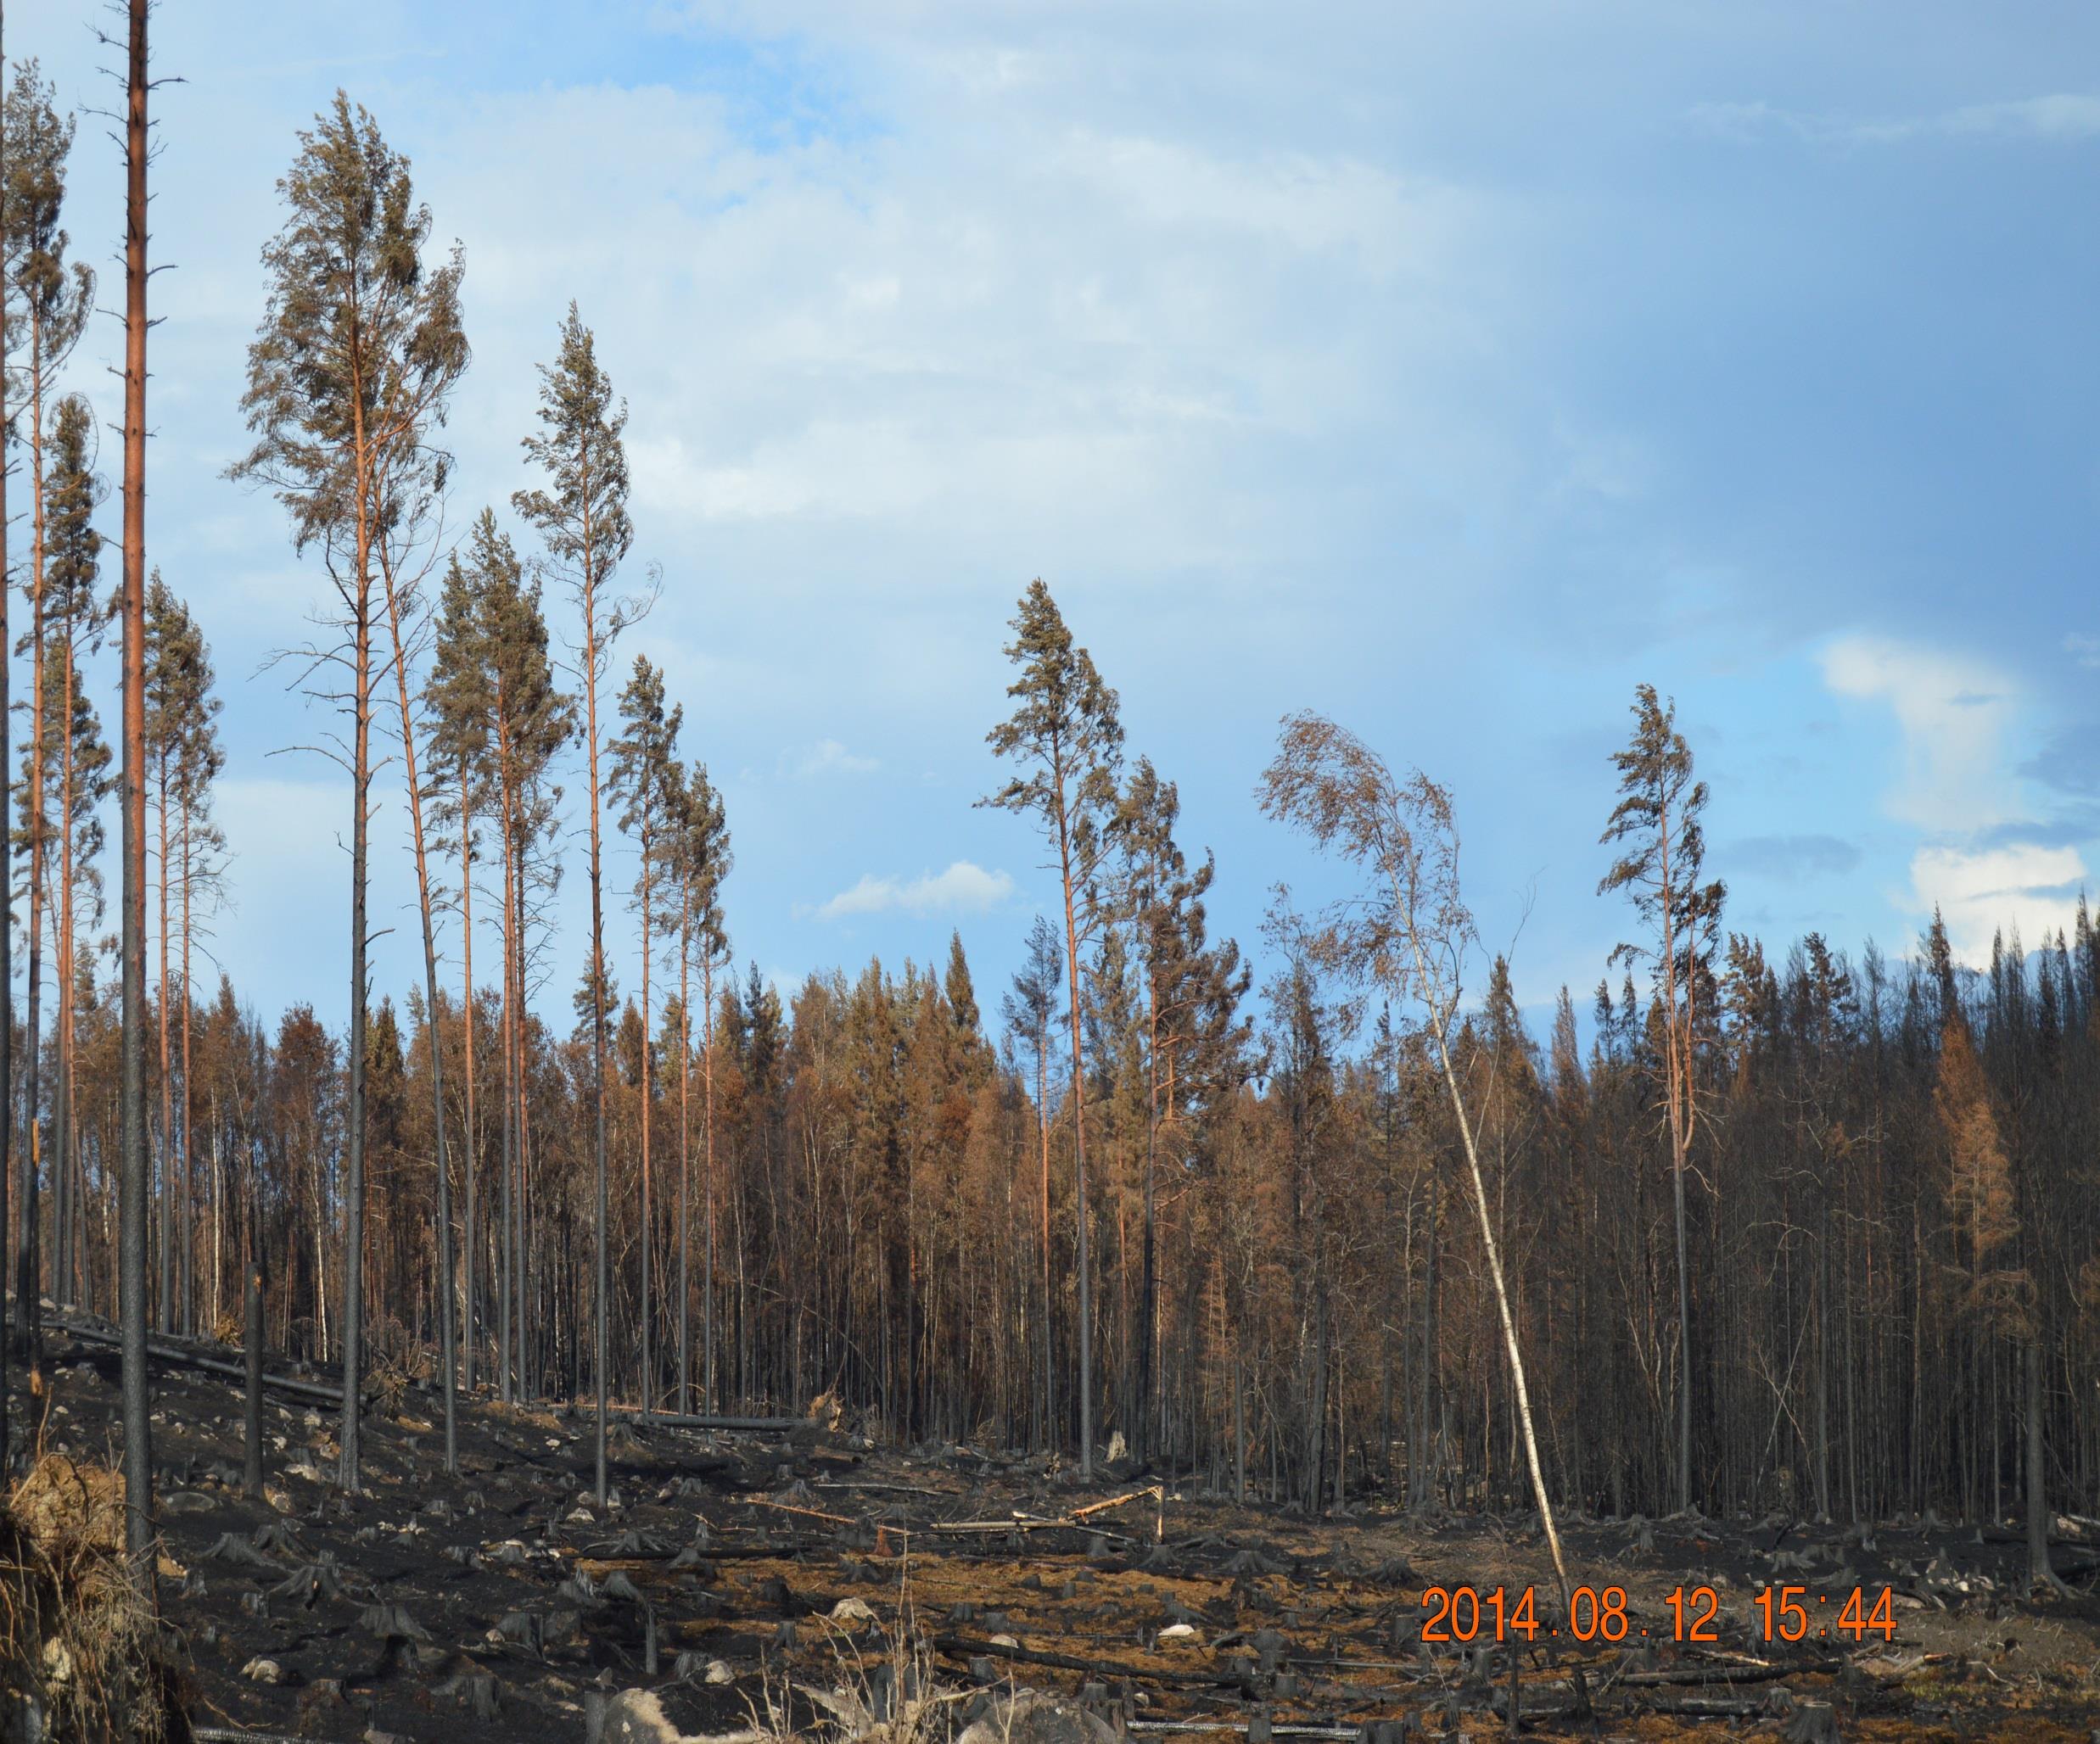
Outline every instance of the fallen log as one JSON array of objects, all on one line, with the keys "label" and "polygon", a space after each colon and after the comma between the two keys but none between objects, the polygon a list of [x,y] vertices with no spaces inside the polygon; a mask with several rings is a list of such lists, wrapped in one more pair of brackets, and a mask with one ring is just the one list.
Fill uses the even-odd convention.
[{"label": "fallen log", "polygon": [[1062,1530],[1086,1532],[1112,1541],[1134,1546],[1140,1540],[1071,1516],[1047,1518],[1023,1516],[1004,1520],[936,1522],[921,1529],[938,1534],[961,1535],[1013,1532]]},{"label": "fallen log", "polygon": [[1830,1658],[1783,1664],[1741,1664],[1679,1667],[1649,1672],[1628,1673],[1612,1680],[1609,1686],[1640,1687],[1713,1684],[1746,1684],[1771,1681],[1797,1675],[1806,1676],[1833,1674],[1841,1669],[1845,1662],[1840,1658]]},{"label": "fallen log", "polygon": [[810,1540],[773,1544],[707,1545],[692,1544],[672,1546],[614,1551],[610,1546],[553,1546],[555,1551],[585,1561],[611,1563],[671,1561],[690,1550],[700,1562],[748,1560],[790,1559],[807,1551],[836,1551],[837,1546],[828,1540]]},{"label": "fallen log", "polygon": [[1068,1517],[1074,1521],[1084,1521],[1095,1513],[1115,1508],[1128,1502],[1149,1498],[1159,1500],[1162,1494],[1162,1486],[1153,1485],[1121,1495],[1072,1509]]},{"label": "fallen log", "polygon": [[768,1417],[669,1413],[652,1411],[645,1413],[635,1406],[609,1406],[610,1416],[650,1426],[739,1433],[814,1435],[820,1432],[819,1424],[802,1417]]},{"label": "fallen log", "polygon": [[765,1507],[789,1514],[841,1526],[859,1526],[870,1523],[863,1520],[757,1496],[745,1496],[740,1500],[743,1505]]},{"label": "fallen log", "polygon": [[1120,1678],[1185,1688],[1237,1687],[1241,1680],[1236,1674],[1226,1673],[1198,1674],[1136,1667],[1110,1661],[1103,1661],[949,1635],[939,1635],[933,1639],[935,1649],[953,1657],[1002,1657],[1026,1663],[1088,1674],[1097,1677]]},{"label": "fallen log", "polygon": [[[1250,1730],[1249,1721],[1190,1719],[1167,1720],[1127,1720],[1123,1728],[1129,1733],[1155,1735],[1221,1733],[1246,1735]],[[1364,1727],[1358,1725],[1325,1725],[1307,1723],[1272,1722],[1268,1730],[1272,1737],[1292,1737],[1354,1741],[1363,1736]]]},{"label": "fallen log", "polygon": [[[247,1372],[244,1364],[207,1356],[200,1351],[157,1339],[148,1339],[147,1348],[149,1361],[192,1368],[246,1383]],[[264,1389],[340,1408],[344,1399],[340,1385],[264,1372],[260,1383]],[[121,1348],[120,1334],[73,1322],[53,1322],[76,1340],[111,1348]],[[362,1396],[369,1406],[376,1395],[367,1392]]]}]

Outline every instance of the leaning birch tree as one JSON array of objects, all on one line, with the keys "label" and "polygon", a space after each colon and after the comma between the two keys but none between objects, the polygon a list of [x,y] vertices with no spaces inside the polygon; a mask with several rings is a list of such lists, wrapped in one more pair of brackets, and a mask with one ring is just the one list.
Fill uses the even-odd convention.
[{"label": "leaning birch tree", "polygon": [[1476,1122],[1451,1057],[1467,959],[1476,937],[1472,920],[1462,900],[1458,869],[1459,839],[1450,793],[1417,770],[1403,781],[1363,741],[1325,718],[1308,711],[1284,718],[1277,752],[1257,791],[1263,813],[1303,832],[1321,849],[1364,872],[1364,887],[1330,906],[1311,942],[1319,961],[1358,987],[1417,1009],[1454,1112],[1504,1339],[1533,1493],[1553,1558],[1564,1608],[1572,1598],[1565,1564],[1543,1470],[1520,1346],[1476,1142]]}]

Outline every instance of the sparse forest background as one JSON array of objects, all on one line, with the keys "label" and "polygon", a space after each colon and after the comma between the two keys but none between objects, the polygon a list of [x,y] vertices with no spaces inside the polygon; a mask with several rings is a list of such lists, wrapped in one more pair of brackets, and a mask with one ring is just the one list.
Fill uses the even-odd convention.
[{"label": "sparse forest background", "polygon": [[[1063,1449],[1089,1463],[1113,1437],[1154,1464],[1317,1511],[1364,1498],[1485,1509],[1528,1505],[1525,1447],[1480,1221],[1502,1257],[1548,1490],[1557,1502],[1612,1512],[1786,1506],[1866,1519],[1910,1509],[1995,1518],[2019,1506],[2036,1466],[2058,1505],[2100,1512],[2100,941],[2082,901],[2069,931],[1998,944],[1987,973],[1958,968],[1939,924],[1901,958],[1736,931],[1698,828],[1705,796],[1666,697],[1636,695],[1627,750],[1596,776],[1628,947],[1529,1034],[1504,963],[1447,914],[1453,1005],[1441,1014],[1384,949],[1346,949],[1349,909],[1304,914],[1279,889],[1258,949],[1211,936],[1211,859],[1184,830],[1172,777],[1124,741],[1117,695],[1039,581],[1011,620],[1011,715],[987,724],[986,799],[1038,833],[1063,902],[1037,921],[1011,986],[977,987],[958,937],[779,990],[736,953],[733,828],[668,672],[618,651],[649,601],[626,511],[625,412],[580,310],[551,311],[538,425],[521,432],[518,494],[443,536],[447,397],[469,362],[460,278],[374,120],[343,98],[293,148],[244,403],[256,445],[235,469],[326,574],[312,644],[284,657],[313,700],[316,743],[351,776],[352,886],[314,895],[315,924],[352,930],[352,982],[279,1015],[252,1010],[201,948],[238,875],[212,819],[221,687],[176,577],[146,596],[152,1316],[164,1330],[234,1334],[247,1266],[263,1266],[269,1344],[350,1371],[376,1362],[513,1400],[588,1397],[670,1411],[803,1411],[820,1396],[876,1434]],[[18,1298],[115,1314],[121,1064],[103,875],[114,758],[96,704],[115,679],[97,408],[62,383],[96,293],[64,230],[73,126],[31,62],[9,74],[1,191],[15,696],[12,1264]],[[367,993],[363,897],[373,783],[398,783],[413,826],[425,975]],[[572,877],[591,881],[592,935],[557,936],[547,898]],[[1296,822],[1284,752],[1263,786],[1278,817]],[[36,1360],[35,1312],[11,1323],[20,1355]],[[619,987],[606,965],[611,939],[640,973]]]}]

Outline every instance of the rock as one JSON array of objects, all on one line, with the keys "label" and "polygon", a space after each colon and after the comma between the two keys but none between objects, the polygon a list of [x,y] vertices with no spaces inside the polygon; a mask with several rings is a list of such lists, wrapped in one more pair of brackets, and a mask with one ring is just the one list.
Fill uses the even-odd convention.
[{"label": "rock", "polygon": [[608,1697],[597,1691],[585,1692],[585,1744],[697,1744],[689,1735],[680,1734],[664,1713],[658,1696],[652,1691],[630,1688]]},{"label": "rock", "polygon": [[994,1704],[990,1711],[960,1732],[955,1744],[1114,1744],[1115,1734],[1101,1719],[1072,1702],[1032,1690],[1022,1690]]}]

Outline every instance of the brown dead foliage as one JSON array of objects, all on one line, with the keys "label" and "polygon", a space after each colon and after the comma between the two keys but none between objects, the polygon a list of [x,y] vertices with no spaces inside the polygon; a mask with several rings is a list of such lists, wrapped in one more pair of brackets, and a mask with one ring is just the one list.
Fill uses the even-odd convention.
[{"label": "brown dead foliage", "polygon": [[16,1483],[0,1510],[0,1691],[16,1734],[72,1740],[160,1740],[168,1733],[171,1674],[151,1607],[134,1579],[125,1552],[122,1476],[110,1468],[47,1453]]}]

